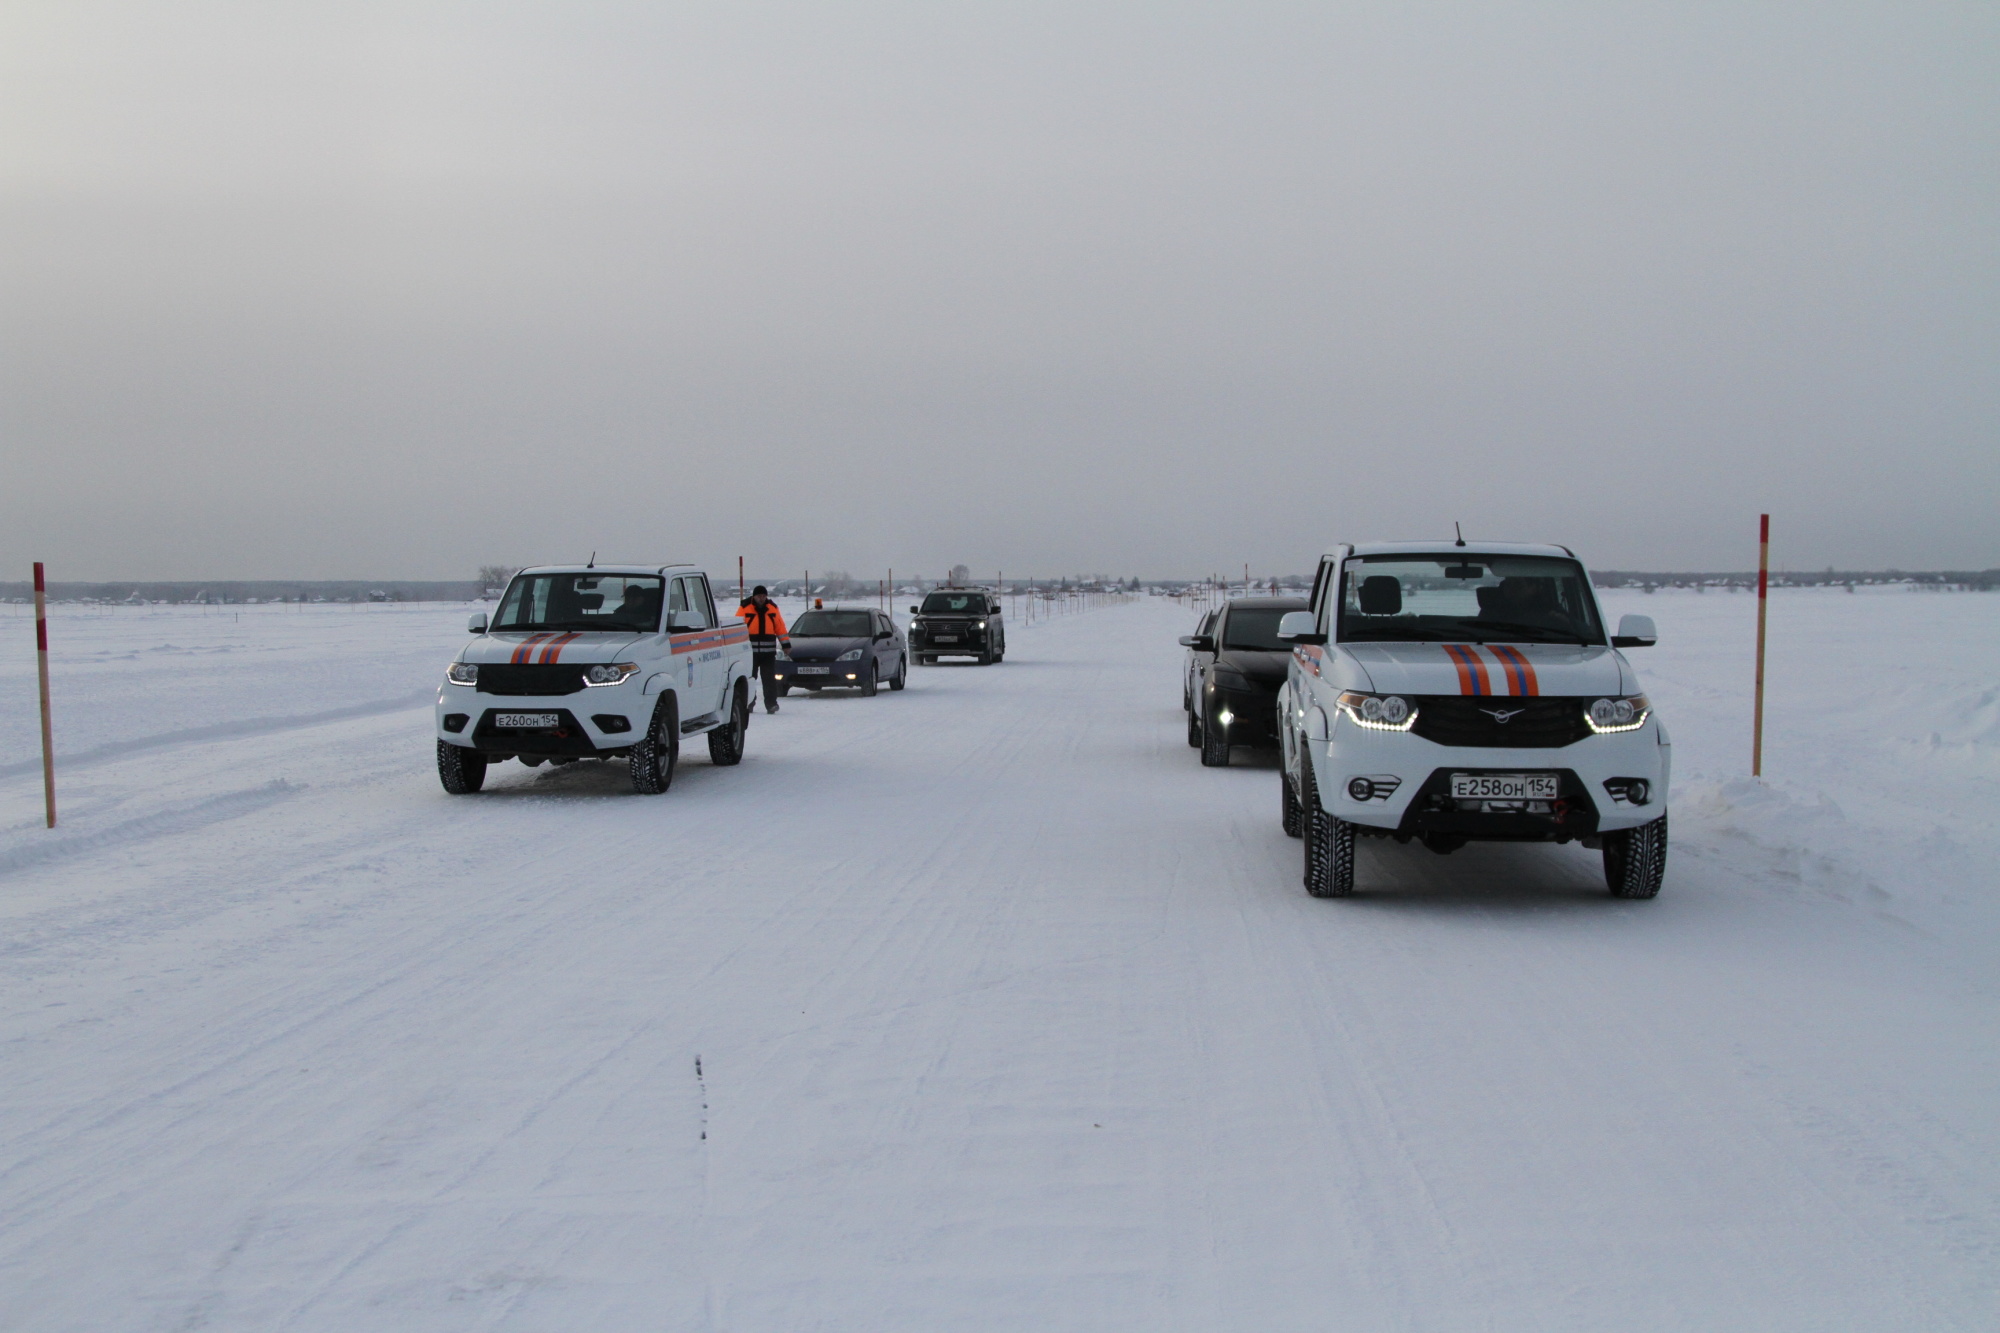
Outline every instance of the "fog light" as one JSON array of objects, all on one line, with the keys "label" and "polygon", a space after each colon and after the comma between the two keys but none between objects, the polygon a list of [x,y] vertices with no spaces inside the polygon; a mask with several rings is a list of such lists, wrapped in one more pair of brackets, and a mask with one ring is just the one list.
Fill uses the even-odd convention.
[{"label": "fog light", "polygon": [[1603,784],[1607,792],[1619,803],[1645,807],[1650,801],[1650,782],[1644,779],[1615,777],[1604,780]]},{"label": "fog light", "polygon": [[459,713],[445,715],[442,720],[442,729],[454,734],[462,732],[468,721],[468,715]]},{"label": "fog light", "polygon": [[856,673],[847,673],[846,678],[850,680],[858,679]]},{"label": "fog light", "polygon": [[594,715],[592,720],[602,732],[609,734],[623,733],[630,730],[630,723],[627,717],[620,715]]},{"label": "fog light", "polygon": [[1347,790],[1350,797],[1356,801],[1368,801],[1374,797],[1374,784],[1366,777],[1356,777],[1348,783]]},{"label": "fog light", "polygon": [[1233,713],[1229,710],[1225,708],[1218,715],[1218,721],[1220,725],[1226,728],[1232,724],[1233,720]]}]

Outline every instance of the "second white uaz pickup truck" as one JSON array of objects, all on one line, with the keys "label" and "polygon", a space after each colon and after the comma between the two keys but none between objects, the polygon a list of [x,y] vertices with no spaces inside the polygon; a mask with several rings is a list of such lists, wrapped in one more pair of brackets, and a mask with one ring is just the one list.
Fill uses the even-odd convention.
[{"label": "second white uaz pickup truck", "polygon": [[1608,634],[1585,567],[1563,546],[1439,542],[1344,545],[1326,553],[1318,567],[1309,610],[1285,615],[1277,634],[1295,645],[1278,705],[1285,830],[1305,840],[1304,883],[1314,896],[1339,897],[1353,893],[1356,839],[1367,836],[1419,841],[1447,853],[1471,840],[1578,842],[1601,849],[1610,890],[1616,897],[1651,898],[1659,892],[1665,864],[1671,744],[1622,649],[1653,644],[1657,635],[1649,617],[1628,615]]}]

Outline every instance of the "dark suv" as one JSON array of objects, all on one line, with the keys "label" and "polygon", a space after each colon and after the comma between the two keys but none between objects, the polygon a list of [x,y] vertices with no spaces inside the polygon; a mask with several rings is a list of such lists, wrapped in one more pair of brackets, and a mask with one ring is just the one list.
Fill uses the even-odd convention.
[{"label": "dark suv", "polygon": [[908,649],[913,660],[931,666],[942,656],[972,656],[982,665],[1001,661],[1005,652],[1005,634],[999,597],[980,588],[944,588],[929,593],[921,606],[911,606],[912,619],[908,631]]},{"label": "dark suv", "polygon": [[1277,637],[1278,622],[1288,612],[1309,609],[1309,601],[1300,598],[1248,597],[1227,602],[1202,633],[1182,637],[1179,642],[1191,651],[1193,662],[1202,664],[1189,703],[1189,740],[1200,747],[1203,766],[1228,766],[1232,745],[1276,747],[1280,739],[1275,718],[1279,693],[1286,680],[1292,644]]}]

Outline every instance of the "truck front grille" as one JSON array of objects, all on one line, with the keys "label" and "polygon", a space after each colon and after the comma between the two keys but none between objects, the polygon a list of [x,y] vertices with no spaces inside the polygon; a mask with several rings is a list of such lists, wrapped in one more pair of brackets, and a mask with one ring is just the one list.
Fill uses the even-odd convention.
[{"label": "truck front grille", "polygon": [[481,664],[478,669],[476,688],[479,693],[503,696],[553,696],[577,693],[584,689],[583,666],[558,664]]},{"label": "truck front grille", "polygon": [[1588,701],[1570,697],[1530,698],[1502,696],[1421,696],[1414,700],[1419,712],[1411,731],[1438,744],[1462,747],[1515,748],[1558,748],[1584,739],[1591,734],[1583,712]]}]

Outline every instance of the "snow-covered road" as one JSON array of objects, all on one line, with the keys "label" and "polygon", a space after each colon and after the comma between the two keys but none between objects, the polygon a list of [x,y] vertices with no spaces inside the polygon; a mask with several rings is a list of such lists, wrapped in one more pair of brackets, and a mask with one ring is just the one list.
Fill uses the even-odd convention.
[{"label": "snow-covered road", "polygon": [[[169,610],[57,622],[68,750],[63,830],[39,829],[39,778],[22,744],[0,762],[0,1317],[7,1330],[924,1330],[1990,1329],[2000,1323],[2000,1007],[1994,607],[1973,596],[1779,599],[1773,784],[1740,783],[1746,599],[1647,597],[1664,642],[1639,662],[1677,739],[1676,844],[1659,901],[1614,902],[1582,849],[1364,847],[1357,899],[1307,899],[1268,762],[1205,771],[1181,736],[1177,606],[1150,600],[1014,630],[1004,665],[919,670],[906,693],[797,699],[753,724],[742,768],[712,768],[698,745],[666,797],[631,796],[621,766],[497,767],[479,798],[445,797],[431,767],[427,690],[460,635],[462,607],[273,613],[227,622]],[[23,657],[7,644],[5,735],[33,736]],[[1854,660],[1898,648],[1912,667],[1870,694]]]}]

